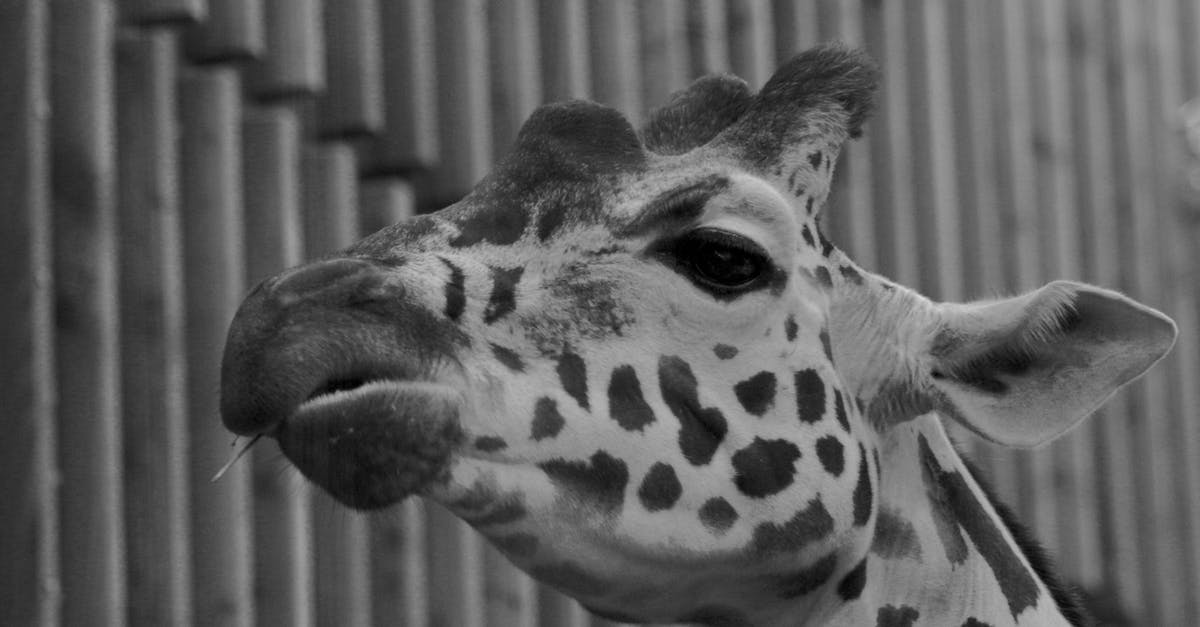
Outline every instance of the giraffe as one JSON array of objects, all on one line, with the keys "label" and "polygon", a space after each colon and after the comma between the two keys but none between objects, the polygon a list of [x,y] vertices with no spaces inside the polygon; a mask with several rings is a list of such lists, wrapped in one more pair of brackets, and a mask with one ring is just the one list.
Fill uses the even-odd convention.
[{"label": "giraffe", "polygon": [[817,222],[842,144],[860,134],[871,109],[878,70],[864,53],[831,43],[802,53],[781,67],[757,94],[732,75],[700,78],[653,113],[639,133],[613,109],[580,100],[542,106],[525,123],[510,154],[459,203],[381,230],[335,255],[282,272],[252,289],[231,323],[222,366],[221,411],[225,426],[239,435],[270,435],[303,474],[350,508],[380,509],[415,495],[439,503],[473,526],[519,567],[603,616],[629,622],[691,622],[709,625],[1060,625],[1084,620],[1042,556],[953,447],[940,421],[951,420],[999,444],[1030,448],[1065,432],[1169,351],[1177,332],[1170,318],[1111,290],[1060,280],[1021,296],[966,303],[939,303],[859,267],[823,235]]}]

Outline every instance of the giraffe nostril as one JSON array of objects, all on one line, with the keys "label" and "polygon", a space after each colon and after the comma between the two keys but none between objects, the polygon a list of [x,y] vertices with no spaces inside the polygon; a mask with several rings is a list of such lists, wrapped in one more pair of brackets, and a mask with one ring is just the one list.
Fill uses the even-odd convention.
[{"label": "giraffe nostril", "polygon": [[338,258],[329,260],[315,262],[295,268],[283,274],[270,287],[271,294],[284,303],[300,299],[308,295],[320,292],[345,279],[373,269],[374,265],[364,260],[352,258]]}]

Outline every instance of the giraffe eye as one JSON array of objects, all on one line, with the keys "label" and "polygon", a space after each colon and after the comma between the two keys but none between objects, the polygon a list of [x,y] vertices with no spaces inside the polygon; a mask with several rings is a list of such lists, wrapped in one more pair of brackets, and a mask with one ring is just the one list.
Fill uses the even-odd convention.
[{"label": "giraffe eye", "polygon": [[708,228],[694,230],[677,239],[670,248],[670,253],[679,270],[685,273],[698,286],[722,295],[745,291],[759,286],[767,275],[771,265],[766,252],[749,238],[726,231]]}]

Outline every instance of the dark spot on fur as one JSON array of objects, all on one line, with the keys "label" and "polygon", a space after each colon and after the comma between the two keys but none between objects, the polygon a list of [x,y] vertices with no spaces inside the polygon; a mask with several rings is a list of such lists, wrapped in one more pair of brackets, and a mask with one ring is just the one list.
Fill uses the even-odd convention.
[{"label": "dark spot on fur", "polygon": [[834,411],[837,421],[842,428],[849,434],[850,428],[843,395],[839,389],[834,389]]},{"label": "dark spot on fur", "polygon": [[948,561],[955,566],[964,563],[968,554],[967,546],[949,503],[950,496],[945,487],[939,480],[940,465],[932,458],[933,454],[922,436],[922,445],[920,451],[922,476],[930,503],[930,510],[935,529],[943,547]]},{"label": "dark spot on fur", "polygon": [[573,562],[566,561],[551,565],[546,564],[534,566],[528,570],[532,576],[556,588],[574,596],[578,595],[594,597],[606,594],[613,587],[608,583],[585,571]]},{"label": "dark spot on fur", "polygon": [[816,242],[811,229],[808,224],[804,224],[801,231],[801,234],[804,241],[809,247],[816,247]]},{"label": "dark spot on fur", "polygon": [[827,329],[823,328],[819,334],[819,339],[822,345],[824,355],[828,361],[832,364],[834,361],[831,346],[830,337]]},{"label": "dark spot on fur", "polygon": [[922,554],[919,538],[912,523],[906,519],[897,511],[881,508],[878,513],[875,528],[875,534],[870,551],[886,559],[908,558],[920,561]]},{"label": "dark spot on fur", "polygon": [[496,436],[481,436],[476,439],[475,444],[476,449],[483,452],[493,452],[504,449],[508,446],[504,439]]},{"label": "dark spot on fur", "polygon": [[484,322],[489,325],[515,309],[515,290],[525,269],[520,266],[507,269],[492,267],[491,272],[493,283],[493,288],[484,311]]},{"label": "dark spot on fur", "polygon": [[536,228],[539,241],[546,242],[564,223],[568,208],[560,204],[556,204],[544,208],[538,215]]},{"label": "dark spot on fur", "polygon": [[660,462],[653,465],[639,488],[638,495],[644,507],[651,512],[671,509],[682,494],[682,487],[672,466]]},{"label": "dark spot on fur", "polygon": [[783,439],[767,440],[756,437],[752,443],[734,453],[731,460],[735,473],[734,482],[741,492],[753,498],[760,498],[779,493],[793,483],[795,475],[795,461],[800,458],[800,450],[796,445]]},{"label": "dark spot on fur", "polygon": [[958,471],[944,471],[925,438],[922,434],[919,439],[922,466],[926,475],[927,489],[933,483],[938,483],[938,496],[944,500],[944,505],[953,517],[953,522],[964,530],[993,572],[1014,618],[1026,609],[1037,605],[1039,593],[1036,581],[1014,552],[1001,532],[976,497],[970,486]]},{"label": "dark spot on fur", "polygon": [[872,510],[873,493],[865,447],[859,442],[859,454],[860,460],[857,483],[853,495],[853,520],[855,525],[860,526],[866,525],[870,517]]},{"label": "dark spot on fur", "polygon": [[863,278],[859,272],[853,266],[843,265],[839,266],[839,270],[845,280],[855,285],[863,285]]},{"label": "dark spot on fur", "polygon": [[963,623],[961,627],[992,627],[990,624],[979,620],[974,617],[968,617],[968,619]]},{"label": "dark spot on fur", "polygon": [[458,248],[471,246],[485,242],[500,246],[506,246],[515,243],[522,235],[529,221],[529,213],[527,208],[510,204],[504,207],[480,207],[470,214],[455,221],[460,230],[459,234],[447,243],[452,247]]},{"label": "dark spot on fur", "polygon": [[492,351],[497,360],[510,369],[516,372],[524,372],[524,364],[519,355],[510,349],[496,344],[491,344]]},{"label": "dark spot on fur", "polygon": [[559,358],[556,370],[565,391],[577,401],[584,410],[589,410],[586,367],[584,360],[578,355],[565,348]]},{"label": "dark spot on fur", "polygon": [[609,411],[612,418],[628,431],[640,431],[655,421],[655,416],[652,410],[645,400],[635,369],[628,365],[622,365],[613,370],[608,389]]},{"label": "dark spot on fur", "polygon": [[731,359],[737,355],[739,351],[736,347],[725,344],[718,344],[714,346],[714,353],[719,359],[726,360]]},{"label": "dark spot on fur", "polygon": [[798,326],[793,315],[789,315],[786,319],[784,325],[785,335],[788,341],[793,341],[796,339],[798,332]]},{"label": "dark spot on fur", "polygon": [[465,278],[463,272],[458,266],[444,258],[438,258],[450,270],[450,279],[445,283],[444,293],[446,301],[443,313],[452,320],[459,320],[465,308]]},{"label": "dark spot on fur", "polygon": [[826,238],[821,228],[818,226],[816,229],[816,234],[821,246],[821,250],[822,256],[827,257],[835,250],[835,246]]},{"label": "dark spot on fur", "polygon": [[833,282],[830,274],[828,270],[825,266],[817,266],[813,271],[816,279],[821,286],[827,289],[832,288]]},{"label": "dark spot on fur", "polygon": [[776,591],[779,597],[786,599],[796,598],[812,592],[824,585],[832,576],[835,570],[837,561],[836,554],[831,553],[826,555],[809,567],[790,574],[776,577],[772,586]]},{"label": "dark spot on fur", "polygon": [[814,369],[805,369],[795,373],[794,378],[798,415],[799,421],[807,423],[814,423],[819,421],[823,418],[825,411],[825,401],[826,389],[824,381]]},{"label": "dark spot on fur", "polygon": [[820,151],[816,151],[809,154],[807,159],[811,167],[815,170],[819,169],[823,156]]},{"label": "dark spot on fur", "polygon": [[532,556],[537,550],[539,544],[539,540],[535,535],[524,533],[515,533],[508,535],[496,538],[492,540],[499,550],[509,555],[520,558],[527,558]]},{"label": "dark spot on fur", "polygon": [[748,379],[735,384],[734,390],[737,398],[746,411],[756,416],[762,416],[773,403],[776,391],[776,378],[774,374],[768,371],[762,371]]},{"label": "dark spot on fur", "polygon": [[770,523],[761,523],[755,528],[751,545],[752,552],[760,556],[778,553],[793,553],[799,551],[812,542],[822,539],[833,531],[834,522],[821,500],[815,498],[810,500],[805,508],[799,511],[790,519],[782,524]]},{"label": "dark spot on fur", "polygon": [[750,620],[736,608],[712,605],[703,607],[676,618],[671,622],[682,623],[694,623],[711,627],[752,627]]},{"label": "dark spot on fur", "polygon": [[858,599],[865,587],[867,570],[867,559],[864,557],[851,571],[844,576],[838,586],[838,593],[841,598],[846,601]]},{"label": "dark spot on fur", "polygon": [[738,518],[738,513],[727,500],[722,497],[715,497],[706,501],[699,510],[699,516],[702,523],[709,529],[715,533],[720,534],[728,530]]},{"label": "dark spot on fur", "polygon": [[554,483],[581,503],[594,505],[600,509],[602,513],[611,514],[620,510],[623,504],[625,488],[629,480],[628,466],[622,461],[601,450],[592,455],[590,461],[555,459],[538,464]]},{"label": "dark spot on fur", "polygon": [[895,606],[891,605],[887,605],[879,608],[876,621],[876,627],[912,627],[914,623],[920,615],[919,611],[907,605]]},{"label": "dark spot on fur", "polygon": [[708,464],[727,431],[727,422],[717,408],[703,408],[699,403],[696,378],[687,362],[676,356],[664,356],[659,359],[660,390],[664,401],[680,422],[679,445],[686,459],[691,463],[698,466]]},{"label": "dark spot on fur", "polygon": [[534,417],[532,423],[531,438],[536,441],[555,437],[561,430],[565,424],[565,420],[558,411],[556,403],[553,399],[546,397],[540,397],[535,406]]},{"label": "dark spot on fur", "polygon": [[844,469],[844,448],[837,436],[827,435],[818,439],[815,446],[818,458],[826,472],[836,477],[840,476]]}]

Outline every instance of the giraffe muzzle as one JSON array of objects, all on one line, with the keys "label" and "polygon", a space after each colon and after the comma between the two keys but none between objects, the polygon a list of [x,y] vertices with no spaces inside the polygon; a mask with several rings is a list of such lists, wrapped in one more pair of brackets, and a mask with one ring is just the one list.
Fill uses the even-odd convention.
[{"label": "giraffe muzzle", "polygon": [[226,428],[241,435],[269,435],[277,439],[286,457],[306,476],[348,506],[366,510],[390,505],[445,477],[453,453],[463,438],[459,414],[464,402],[460,387],[442,381],[454,381],[450,357],[456,331],[407,297],[403,284],[388,275],[389,268],[367,260],[342,258],[322,261],[286,271],[264,282],[247,296],[231,324],[222,365],[221,412]]}]

